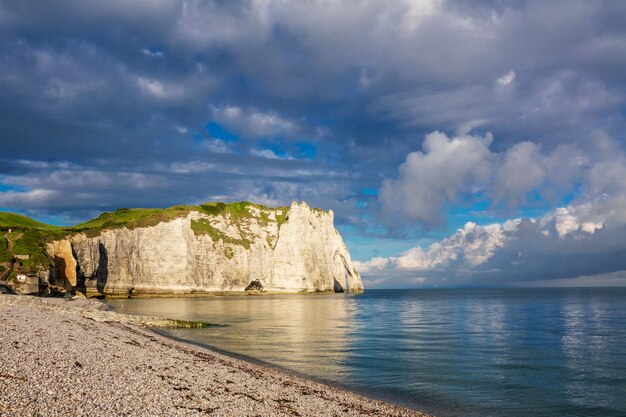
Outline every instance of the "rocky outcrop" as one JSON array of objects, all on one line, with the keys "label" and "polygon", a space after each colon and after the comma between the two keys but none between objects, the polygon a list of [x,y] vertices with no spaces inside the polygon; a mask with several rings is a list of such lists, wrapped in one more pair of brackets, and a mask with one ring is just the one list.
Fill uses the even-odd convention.
[{"label": "rocky outcrop", "polygon": [[72,248],[70,240],[65,239],[51,242],[47,244],[47,249],[53,260],[54,268],[54,275],[57,279],[57,284],[63,286],[71,287],[76,286],[77,282],[76,280],[77,262],[73,255]]},{"label": "rocky outcrop", "polygon": [[333,225],[333,213],[311,208],[304,203],[293,203],[289,208],[273,209],[252,205],[246,206],[244,212],[231,212],[209,213],[191,210],[183,216],[146,227],[132,228],[122,227],[102,230],[97,233],[78,233],[49,245],[48,251],[55,260],[56,282],[64,281],[89,294],[119,295],[178,294],[244,291],[253,281],[258,281],[265,292],[299,292],[342,291],[357,292],[363,291],[363,285],[340,235]]}]

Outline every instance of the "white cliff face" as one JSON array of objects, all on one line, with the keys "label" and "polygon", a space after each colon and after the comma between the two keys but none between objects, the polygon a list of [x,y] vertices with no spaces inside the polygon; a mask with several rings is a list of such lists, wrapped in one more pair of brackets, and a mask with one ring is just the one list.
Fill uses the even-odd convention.
[{"label": "white cliff face", "polygon": [[[243,291],[254,280],[260,281],[266,291],[287,292],[345,291],[360,292],[363,286],[341,237],[333,226],[333,213],[310,208],[304,203],[293,203],[286,214],[279,209],[266,209],[250,205],[245,216],[234,216],[229,213],[212,215],[196,211],[189,212],[186,216],[152,226],[134,229],[120,228],[102,231],[99,235],[91,238],[81,232],[67,239],[73,251],[71,260],[64,260],[67,265],[77,264],[76,284],[90,294],[97,293],[108,295],[199,293],[230,291]],[[53,254],[56,258],[67,258],[68,251],[66,243],[50,247],[65,249]]]}]

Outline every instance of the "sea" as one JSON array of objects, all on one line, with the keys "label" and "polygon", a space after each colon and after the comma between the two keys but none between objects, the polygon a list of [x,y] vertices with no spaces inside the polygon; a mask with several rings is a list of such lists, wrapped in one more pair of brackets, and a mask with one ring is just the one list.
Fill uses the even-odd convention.
[{"label": "sea", "polygon": [[519,416],[626,416],[626,288],[535,288],[531,289],[459,289],[369,290],[362,294],[228,296],[196,298],[119,299],[106,301],[115,311],[215,323],[220,326],[197,329],[160,330],[166,335],[373,397],[433,414],[438,417]]}]

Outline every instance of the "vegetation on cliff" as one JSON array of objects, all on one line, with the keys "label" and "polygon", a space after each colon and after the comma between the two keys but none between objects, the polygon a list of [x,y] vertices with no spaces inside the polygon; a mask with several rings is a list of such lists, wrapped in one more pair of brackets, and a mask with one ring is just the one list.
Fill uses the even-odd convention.
[{"label": "vegetation on cliff", "polygon": [[[249,232],[248,226],[250,222],[254,221],[262,226],[266,226],[274,221],[279,229],[287,218],[288,207],[269,208],[261,205],[248,202],[237,202],[229,204],[219,203],[206,203],[200,206],[198,211],[210,216],[220,216],[228,219],[230,223],[236,228],[239,234],[240,238],[234,238],[227,235],[221,230],[213,226],[209,220],[205,218],[197,220],[192,220],[191,227],[196,236],[202,235],[206,235],[210,236],[212,241],[216,242],[221,240],[225,243],[243,246],[244,248],[249,249],[251,244],[254,240],[255,236]],[[271,247],[273,243],[269,237],[268,242]]]},{"label": "vegetation on cliff", "polygon": [[8,247],[9,243],[8,239],[4,237],[0,237],[0,264],[7,263],[5,262],[10,262],[14,259]]},{"label": "vegetation on cliff", "polygon": [[61,238],[66,235],[66,231],[56,226],[45,224],[24,216],[12,213],[0,212],[0,276],[10,281],[15,279],[17,272],[29,274],[34,274],[40,271],[49,269],[52,263],[46,250],[46,242],[55,239]]},{"label": "vegetation on cliff", "polygon": [[105,212],[96,218],[66,229],[72,232],[80,231],[92,235],[106,229],[125,227],[131,229],[154,226],[160,223],[169,221],[186,216],[193,211],[212,216],[222,215],[230,218],[235,225],[245,219],[249,219],[254,216],[251,210],[254,206],[260,212],[261,220],[267,222],[269,218],[267,212],[272,211],[281,211],[280,215],[276,214],[276,219],[280,226],[285,220],[288,207],[272,208],[244,201],[231,203],[209,202],[197,206],[189,205],[180,205],[162,209],[154,208],[122,208],[112,212]]},{"label": "vegetation on cliff", "polygon": [[230,237],[211,225],[207,219],[193,220],[191,226],[196,235],[208,235],[215,241],[221,240],[227,243],[239,245],[250,248],[251,238],[246,232],[245,224],[253,219],[263,226],[275,221],[279,228],[287,220],[288,206],[273,208],[245,201],[229,203],[210,202],[199,205],[181,205],[165,208],[122,208],[112,212],[105,212],[92,220],[72,226],[56,226],[43,223],[22,215],[6,212],[0,212],[0,276],[15,276],[16,271],[32,274],[49,269],[54,265],[46,250],[46,243],[76,233],[83,233],[90,237],[98,236],[103,230],[121,228],[134,229],[154,226],[160,223],[184,217],[193,211],[209,216],[224,216],[240,231],[240,239]]},{"label": "vegetation on cliff", "polygon": [[59,229],[58,227],[46,224],[35,220],[25,216],[13,213],[7,212],[0,212],[0,229],[19,228],[35,229],[39,229],[50,230]]},{"label": "vegetation on cliff", "polygon": [[247,249],[249,249],[251,244],[251,240],[247,237],[243,237],[240,239],[234,238],[227,235],[223,232],[217,228],[213,227],[207,219],[201,219],[197,220],[191,220],[191,228],[196,236],[202,235],[206,235],[210,236],[213,242],[220,241],[220,240],[226,243],[238,245],[242,246]]}]

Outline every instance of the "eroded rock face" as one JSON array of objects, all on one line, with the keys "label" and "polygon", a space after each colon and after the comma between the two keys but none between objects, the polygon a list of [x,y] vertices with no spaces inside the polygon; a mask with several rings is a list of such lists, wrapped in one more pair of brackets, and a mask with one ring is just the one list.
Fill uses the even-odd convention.
[{"label": "eroded rock face", "polygon": [[71,287],[76,286],[76,270],[77,264],[72,252],[72,247],[69,240],[61,240],[48,243],[47,248],[48,252],[54,261],[55,270],[54,275],[55,280],[54,284],[64,287]]},{"label": "eroded rock face", "polygon": [[[266,209],[250,206],[247,216],[235,217],[228,213],[213,215],[192,211],[187,216],[150,227],[133,229],[121,228],[102,231],[99,236],[91,237],[81,233],[53,245],[55,256],[62,252],[66,257],[68,244],[76,263],[75,285],[89,294],[122,295],[194,293],[233,291],[244,291],[251,281],[258,280],[266,292],[363,291],[363,285],[342,239],[333,224],[333,213],[310,208],[306,203],[293,203],[286,214],[279,209]],[[69,266],[71,262],[66,259],[65,264]]]}]

